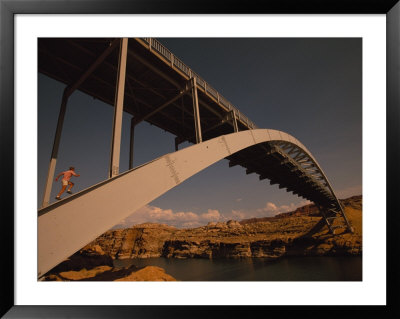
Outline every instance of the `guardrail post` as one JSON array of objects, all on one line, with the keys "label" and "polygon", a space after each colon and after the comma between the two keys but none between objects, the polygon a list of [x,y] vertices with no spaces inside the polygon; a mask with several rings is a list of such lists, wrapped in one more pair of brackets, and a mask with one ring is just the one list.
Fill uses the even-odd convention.
[{"label": "guardrail post", "polygon": [[192,79],[193,82],[192,89],[193,107],[194,113],[195,135],[196,133],[196,143],[201,143],[202,141],[201,126],[199,110],[197,87],[196,79],[194,76]]},{"label": "guardrail post", "polygon": [[122,121],[123,113],[124,93],[125,89],[126,69],[127,54],[128,44],[128,38],[123,38],[121,41],[119,57],[119,61],[117,78],[115,99],[114,106],[113,130],[112,135],[111,155],[110,159],[109,176],[110,178],[115,176],[119,174],[120,151],[121,137]]}]

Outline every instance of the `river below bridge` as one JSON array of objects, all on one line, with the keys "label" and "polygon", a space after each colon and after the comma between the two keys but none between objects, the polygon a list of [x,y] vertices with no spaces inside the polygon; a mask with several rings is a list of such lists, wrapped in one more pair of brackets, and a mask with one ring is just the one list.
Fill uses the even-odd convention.
[{"label": "river below bridge", "polygon": [[126,267],[133,264],[139,267],[150,266],[158,266],[165,269],[166,273],[181,281],[362,281],[362,257],[325,257],[287,257],[274,261],[270,261],[261,258],[237,259],[176,259],[158,258],[114,260],[114,267]]}]

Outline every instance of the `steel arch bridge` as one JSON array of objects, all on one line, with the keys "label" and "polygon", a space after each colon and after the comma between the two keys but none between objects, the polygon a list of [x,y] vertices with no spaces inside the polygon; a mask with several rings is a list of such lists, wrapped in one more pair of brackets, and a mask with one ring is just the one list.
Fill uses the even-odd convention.
[{"label": "steel arch bridge", "polygon": [[[333,219],[342,218],[347,231],[353,231],[341,205],[322,169],[314,157],[300,141],[285,132],[269,129],[259,129],[214,89],[157,41],[153,39],[128,39],[120,39],[46,39],[39,43],[39,71],[67,84],[64,94],[49,168],[48,181],[42,207],[38,212],[38,277],[42,276],[49,270],[135,211],[204,169],[225,158],[229,160],[229,166],[240,165],[246,168],[246,174],[257,173],[260,180],[269,179],[270,183],[311,201],[317,205],[330,231],[334,233]],[[109,179],[53,204],[49,204],[49,196],[53,179],[66,105],[70,95],[77,88],[114,106],[114,122]],[[119,153],[122,111],[132,113],[131,137],[136,124],[145,120],[167,130],[176,135],[176,151],[119,174]],[[161,97],[158,91],[146,96],[157,107],[138,107],[145,97],[138,97],[134,102],[124,98],[131,90],[124,87],[131,81],[139,82],[151,92],[151,85],[155,83],[178,88],[174,95]],[[110,104],[110,97],[101,87],[110,75],[108,71],[113,70],[117,79],[114,102]],[[147,79],[132,79],[134,71],[144,66],[148,69]],[[184,127],[176,126],[177,119],[176,109],[191,119],[191,127],[185,122],[177,122]],[[193,146],[178,150],[178,144],[185,140],[192,142]],[[200,117],[200,109],[202,114],[213,114],[216,119],[209,117]],[[130,164],[133,156],[133,141],[132,137]],[[86,69],[80,64],[83,59],[87,65]],[[71,54],[68,49],[75,48]],[[182,104],[175,104],[180,99]],[[129,102],[135,103],[135,108]]]}]

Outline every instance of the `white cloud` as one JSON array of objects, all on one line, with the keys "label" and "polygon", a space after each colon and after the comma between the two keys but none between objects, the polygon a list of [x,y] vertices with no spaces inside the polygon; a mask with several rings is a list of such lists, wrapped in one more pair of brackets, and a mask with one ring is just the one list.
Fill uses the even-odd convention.
[{"label": "white cloud", "polygon": [[114,226],[113,229],[118,228],[125,228],[133,226],[133,225],[147,222],[158,223],[164,223],[172,226],[181,227],[197,227],[206,224],[211,221],[220,221],[223,217],[218,210],[210,209],[205,213],[201,214],[197,214],[193,212],[174,212],[170,209],[164,209],[154,206],[146,205]]},{"label": "white cloud", "polygon": [[165,224],[181,228],[188,228],[199,227],[205,225],[209,222],[213,222],[226,221],[231,219],[241,221],[239,220],[258,217],[271,217],[281,213],[292,211],[301,206],[308,204],[310,201],[303,201],[297,204],[283,205],[279,206],[271,202],[267,202],[264,207],[253,210],[233,210],[230,212],[222,215],[219,210],[213,209],[208,209],[206,212],[199,214],[189,211],[190,212],[179,211],[181,212],[175,212],[171,209],[164,209],[155,206],[147,205],[138,210],[113,227],[113,229],[118,228],[127,228],[137,224],[148,222]]},{"label": "white cloud", "polygon": [[219,221],[221,218],[222,217],[218,210],[208,209],[208,212],[200,215],[200,219],[203,221],[208,221],[206,222],[213,221]]},{"label": "white cloud", "polygon": [[[292,203],[289,205],[284,205],[278,206],[275,204],[271,202],[267,202],[265,206],[263,208],[257,209],[257,215],[264,215],[265,217],[274,216],[280,213],[292,211],[298,206]],[[256,217],[258,216],[253,216]]]},{"label": "white cloud", "polygon": [[244,210],[232,210],[232,213],[230,215],[231,219],[235,219],[238,220],[251,218],[268,217],[272,217],[278,214],[293,211],[297,208],[306,205],[311,202],[307,200],[304,200],[296,204],[292,203],[289,205],[281,205],[279,206],[271,202],[267,202],[264,207],[258,209],[246,211]]},{"label": "white cloud", "polygon": [[258,211],[269,212],[275,213],[275,212],[279,211],[279,209],[275,204],[271,202],[267,202],[264,208],[259,209]]}]

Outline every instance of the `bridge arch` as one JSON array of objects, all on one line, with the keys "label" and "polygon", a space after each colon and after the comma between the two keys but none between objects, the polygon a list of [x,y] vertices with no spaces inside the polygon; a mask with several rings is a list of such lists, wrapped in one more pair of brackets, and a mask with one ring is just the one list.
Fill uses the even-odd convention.
[{"label": "bridge arch", "polygon": [[283,176],[275,176],[280,187],[314,201],[320,208],[330,228],[328,219],[339,213],[351,229],[343,210],[327,178],[316,160],[303,144],[291,135],[281,131],[269,129],[254,129],[220,136],[165,155],[73,195],[66,199],[48,206],[38,211],[38,277],[42,275],[135,211],[209,166],[225,158],[230,159],[230,166],[246,164],[246,162],[238,162],[237,155],[246,155],[245,150],[257,146],[261,153],[265,152],[265,162],[261,162],[261,168],[255,172],[260,174],[260,179],[269,178],[268,171],[263,175],[263,167],[273,163],[280,166]]}]

